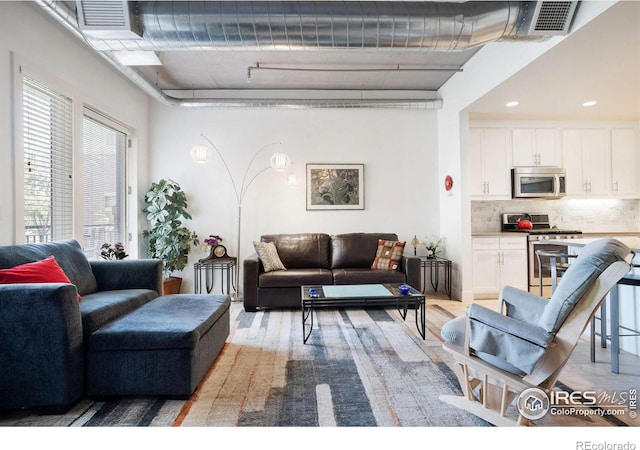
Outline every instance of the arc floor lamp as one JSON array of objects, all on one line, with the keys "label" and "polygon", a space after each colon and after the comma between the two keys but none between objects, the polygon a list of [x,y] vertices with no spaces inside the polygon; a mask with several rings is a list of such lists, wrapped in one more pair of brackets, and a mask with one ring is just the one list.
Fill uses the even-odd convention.
[{"label": "arc floor lamp", "polygon": [[[238,210],[237,219],[237,253],[236,251],[237,262],[235,274],[235,299],[239,300],[238,292],[239,290],[239,276],[241,260],[240,252],[241,246],[242,202],[247,191],[257,177],[261,174],[270,169],[278,171],[284,171],[290,166],[291,162],[289,156],[285,153],[279,152],[273,153],[270,159],[270,166],[262,168],[249,178],[249,172],[257,156],[262,153],[266,149],[275,145],[281,145],[281,142],[274,142],[266,145],[257,150],[253,155],[246,168],[240,186],[238,187],[223,156],[216,146],[203,134],[200,135],[206,140],[217,154],[225,168],[233,187],[237,203]],[[196,145],[191,150],[191,157],[195,162],[203,164],[209,162],[211,151],[207,145]]]}]

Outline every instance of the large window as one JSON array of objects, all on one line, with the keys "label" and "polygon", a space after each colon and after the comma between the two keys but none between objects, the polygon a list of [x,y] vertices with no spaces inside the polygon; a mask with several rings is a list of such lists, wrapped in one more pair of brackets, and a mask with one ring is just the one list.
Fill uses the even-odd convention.
[{"label": "large window", "polygon": [[71,238],[73,234],[73,215],[72,100],[52,90],[35,80],[24,76],[23,104],[24,174],[24,233],[26,243],[41,242]]},{"label": "large window", "polygon": [[[75,238],[82,244],[87,257],[99,257],[100,248],[105,243],[126,242],[125,166],[128,131],[126,127],[86,107],[82,120],[83,149],[82,170],[82,191],[74,198],[82,203],[74,208],[73,127],[73,101],[31,77],[23,76],[23,112],[24,166],[23,170],[24,236],[27,243],[47,242]],[[82,237],[76,236],[82,223]]]},{"label": "large window", "polygon": [[83,121],[84,161],[83,168],[84,230],[84,249],[88,257],[98,257],[101,246],[105,243],[113,244],[119,242],[125,242],[125,155],[127,140],[126,130],[108,119],[92,111],[86,110]]}]

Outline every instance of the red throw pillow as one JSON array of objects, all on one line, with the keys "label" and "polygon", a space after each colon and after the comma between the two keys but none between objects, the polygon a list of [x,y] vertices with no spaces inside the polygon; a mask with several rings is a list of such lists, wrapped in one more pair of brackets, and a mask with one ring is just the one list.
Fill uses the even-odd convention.
[{"label": "red throw pillow", "polygon": [[[24,264],[7,269],[0,269],[0,284],[35,283],[66,283],[71,284],[71,282],[63,270],[58,264],[53,255],[43,260],[31,263]],[[82,299],[78,294],[78,302]]]}]

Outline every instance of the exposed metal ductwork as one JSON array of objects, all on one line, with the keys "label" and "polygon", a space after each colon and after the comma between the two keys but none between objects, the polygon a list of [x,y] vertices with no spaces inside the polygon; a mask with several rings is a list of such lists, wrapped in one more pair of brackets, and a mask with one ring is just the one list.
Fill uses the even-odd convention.
[{"label": "exposed metal ductwork", "polygon": [[[331,49],[354,50],[393,50],[435,52],[454,52],[467,50],[500,40],[544,40],[550,35],[567,31],[578,2],[436,2],[320,1],[207,1],[203,2],[177,1],[109,2],[77,0],[78,16],[91,18],[89,26],[79,22],[75,12],[63,2],[41,0],[41,6],[152,96],[166,104],[191,107],[210,106],[288,106],[292,107],[327,106],[348,106],[423,107],[434,109],[441,107],[441,100],[424,99],[419,101],[374,99],[364,100],[312,100],[182,99],[170,97],[147,81],[134,69],[120,65],[110,54],[114,51],[153,51],[157,52],[199,50],[322,50]],[[553,23],[542,31],[535,31],[543,3],[563,4],[570,7],[553,9],[566,16],[549,21],[542,8],[546,23]],[[114,30],[113,39],[109,35],[109,26]]]}]

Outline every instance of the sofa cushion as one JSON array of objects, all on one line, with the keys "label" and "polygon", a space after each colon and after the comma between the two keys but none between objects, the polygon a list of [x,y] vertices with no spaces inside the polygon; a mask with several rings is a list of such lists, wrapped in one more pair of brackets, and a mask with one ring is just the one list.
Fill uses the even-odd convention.
[{"label": "sofa cushion", "polygon": [[226,312],[230,306],[230,297],[225,295],[187,294],[173,294],[160,297],[115,320],[92,334],[89,343],[89,351],[139,350],[194,348],[201,338]]},{"label": "sofa cushion", "polygon": [[93,332],[111,321],[124,315],[145,304],[158,297],[158,293],[154,290],[146,289],[120,289],[122,290],[102,291],[86,295],[80,305],[80,310],[83,327],[83,332],[85,339]]},{"label": "sofa cushion", "polygon": [[0,247],[0,269],[11,268],[22,264],[39,261],[51,256],[55,256],[56,260],[70,280],[77,288],[79,295],[84,296],[96,291],[97,287],[97,283],[88,261],[81,248],[78,242],[74,240],[66,240],[58,242],[16,245]]},{"label": "sofa cushion", "polygon": [[378,247],[374,261],[371,268],[375,270],[398,270],[400,266],[403,255],[405,244],[405,242],[385,240],[379,240]]},{"label": "sofa cushion", "polygon": [[285,271],[280,271],[264,273],[259,276],[259,288],[285,287],[299,287],[303,285],[325,285],[333,283],[332,273],[327,269],[315,268],[317,269],[292,269]]},{"label": "sofa cushion", "polygon": [[279,257],[278,251],[273,242],[260,242],[254,241],[253,243],[257,254],[262,264],[264,272],[267,272],[283,270],[287,270]]},{"label": "sofa cushion", "polygon": [[332,269],[333,279],[333,284],[339,285],[348,284],[361,284],[384,283],[402,283],[406,282],[406,277],[403,272],[394,270],[377,270],[357,268],[348,269]]},{"label": "sofa cushion", "polygon": [[331,269],[346,268],[363,268],[370,269],[375,259],[378,247],[379,240],[384,240],[397,241],[399,237],[395,234],[389,233],[350,233],[331,236]]},{"label": "sofa cushion", "polygon": [[277,248],[278,254],[282,262],[287,269],[300,268],[320,268],[329,269],[329,244],[330,236],[326,234],[304,233],[299,234],[282,234],[264,235],[260,238],[262,242],[273,242]]},{"label": "sofa cushion", "polygon": [[[24,264],[8,269],[0,269],[0,284],[35,283],[62,283],[71,284],[70,280],[56,261],[54,256],[50,256],[40,261]],[[81,301],[81,296],[78,294],[78,300]]]}]

